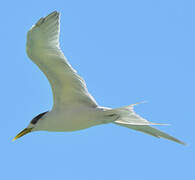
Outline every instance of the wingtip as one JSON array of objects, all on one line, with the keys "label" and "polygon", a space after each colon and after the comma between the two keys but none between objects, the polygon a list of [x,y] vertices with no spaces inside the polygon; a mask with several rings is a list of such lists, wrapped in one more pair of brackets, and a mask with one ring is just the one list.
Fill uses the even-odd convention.
[{"label": "wingtip", "polygon": [[190,145],[182,141],[179,141],[180,144],[185,146],[189,146]]},{"label": "wingtip", "polygon": [[59,16],[60,14],[60,12],[59,12],[56,10],[52,12],[45,17],[46,18],[53,16]]},{"label": "wingtip", "polygon": [[46,21],[53,18],[57,18],[58,19],[60,15],[60,13],[59,12],[55,10],[55,11],[52,12],[46,16],[39,19],[39,21],[34,25],[39,26],[42,24]]},{"label": "wingtip", "polygon": [[168,138],[160,136],[160,137],[168,139],[180,144],[186,146],[188,146],[188,144],[174,137],[170,136],[170,138]]}]

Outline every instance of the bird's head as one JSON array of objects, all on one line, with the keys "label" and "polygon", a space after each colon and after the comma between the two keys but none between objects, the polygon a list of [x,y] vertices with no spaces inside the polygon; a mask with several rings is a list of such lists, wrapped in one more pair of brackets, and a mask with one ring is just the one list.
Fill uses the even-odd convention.
[{"label": "bird's head", "polygon": [[34,131],[34,130],[37,126],[39,123],[39,121],[43,119],[43,116],[49,111],[45,111],[47,112],[44,112],[38,115],[32,119],[30,123],[27,127],[28,128],[26,128],[16,135],[14,139],[13,137],[13,141],[33,131]]}]

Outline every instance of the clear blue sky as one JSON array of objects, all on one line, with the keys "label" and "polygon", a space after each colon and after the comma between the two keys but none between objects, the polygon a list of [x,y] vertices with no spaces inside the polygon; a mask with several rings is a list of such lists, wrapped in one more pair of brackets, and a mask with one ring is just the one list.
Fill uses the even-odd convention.
[{"label": "clear blue sky", "polygon": [[[195,80],[195,20],[194,1],[170,0],[140,0],[136,1],[124,0],[102,0],[94,1],[86,0],[40,1],[36,0],[30,1],[5,1],[1,2],[0,18],[1,22],[0,34],[1,42],[1,69],[0,73],[1,81],[1,122],[0,178],[5,180],[16,179],[25,180],[44,179],[51,180],[55,179],[104,180],[108,179],[115,180],[138,180],[191,179],[195,178],[194,168],[195,164],[195,135],[194,131],[195,127],[194,107],[195,103]],[[188,143],[187,147],[162,139],[158,139],[138,132],[113,125],[103,125],[81,131],[69,133],[58,133],[38,132],[32,133],[14,142],[10,140],[28,124],[31,119],[38,114],[52,108],[52,94],[48,81],[41,71],[30,61],[25,52],[26,34],[29,28],[41,17],[55,10],[61,11],[61,47],[72,65],[87,82],[88,88],[99,104],[103,106],[116,107],[127,105],[145,100],[150,103],[137,106],[135,110],[149,121],[172,124],[169,126],[160,128]]]}]

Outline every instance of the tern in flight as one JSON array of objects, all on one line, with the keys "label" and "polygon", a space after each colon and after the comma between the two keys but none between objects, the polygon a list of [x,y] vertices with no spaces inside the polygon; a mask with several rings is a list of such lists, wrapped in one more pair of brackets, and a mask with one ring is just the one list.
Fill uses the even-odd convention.
[{"label": "tern in flight", "polygon": [[60,22],[59,13],[55,11],[45,17],[40,19],[28,32],[27,37],[26,50],[29,57],[43,72],[51,84],[53,96],[53,105],[52,110],[44,112],[33,118],[27,127],[16,136],[13,140],[15,140],[30,132],[39,131],[46,131],[59,132],[74,131],[83,129],[102,124],[112,123],[145,133],[160,138],[165,138],[184,145],[185,143],[161,131],[150,126],[151,125],[160,125],[157,123],[152,123],[141,117],[134,112],[134,106],[135,104],[114,109],[99,106],[95,100],[88,91],[84,80],[77,73],[69,63],[60,48],[59,42]]}]

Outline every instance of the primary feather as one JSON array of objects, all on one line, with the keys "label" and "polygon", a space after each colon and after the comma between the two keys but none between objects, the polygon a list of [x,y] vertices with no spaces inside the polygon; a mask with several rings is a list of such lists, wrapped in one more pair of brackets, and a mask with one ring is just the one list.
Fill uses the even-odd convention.
[{"label": "primary feather", "polygon": [[187,144],[174,137],[169,135],[168,134],[161,131],[148,125],[134,125],[119,123],[116,122],[115,124],[128,128],[138,131],[145,133],[149,135],[151,135],[158,138],[164,138],[178,143],[184,145],[185,145]]}]

